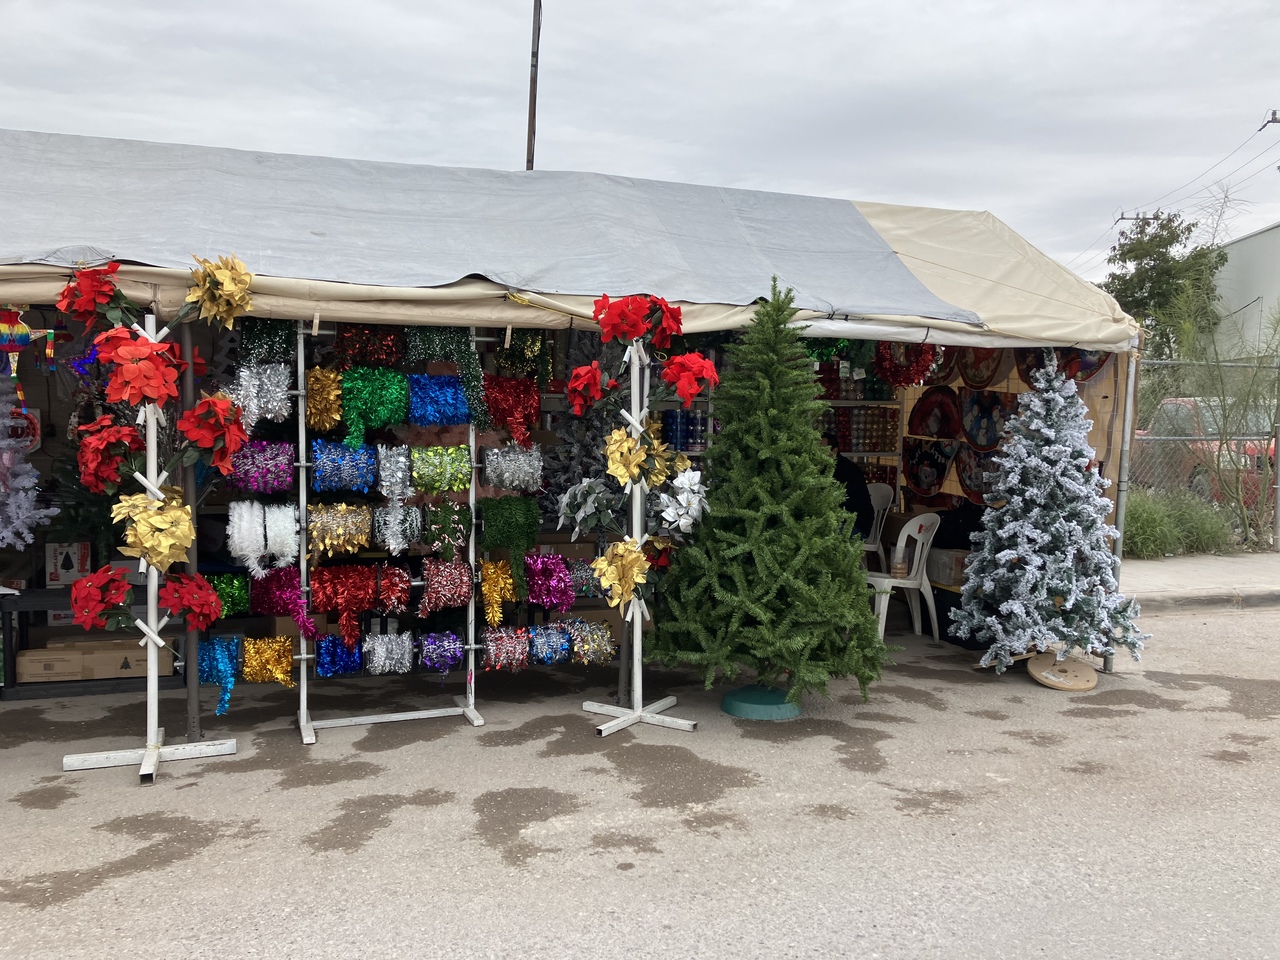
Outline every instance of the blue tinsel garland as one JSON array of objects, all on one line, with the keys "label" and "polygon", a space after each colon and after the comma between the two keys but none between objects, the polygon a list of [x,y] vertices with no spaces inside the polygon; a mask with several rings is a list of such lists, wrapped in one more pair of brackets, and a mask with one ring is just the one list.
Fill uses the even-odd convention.
[{"label": "blue tinsel garland", "polygon": [[215,713],[220,717],[228,712],[231,693],[238,675],[240,638],[236,636],[215,636],[200,642],[198,650],[198,679],[200,683],[216,683],[222,687]]},{"label": "blue tinsel garland", "polygon": [[411,423],[419,425],[449,425],[464,424],[470,422],[470,410],[459,376],[409,375],[409,415]]},{"label": "blue tinsel garland", "polygon": [[339,443],[333,443],[316,438],[312,443],[312,488],[317,491],[349,490],[368,493],[377,481],[377,452],[372,445],[360,445],[354,449]]},{"label": "blue tinsel garland", "polygon": [[359,673],[363,668],[361,645],[357,644],[348,649],[340,636],[329,634],[319,637],[316,644],[316,673],[318,677],[328,677],[344,674]]}]

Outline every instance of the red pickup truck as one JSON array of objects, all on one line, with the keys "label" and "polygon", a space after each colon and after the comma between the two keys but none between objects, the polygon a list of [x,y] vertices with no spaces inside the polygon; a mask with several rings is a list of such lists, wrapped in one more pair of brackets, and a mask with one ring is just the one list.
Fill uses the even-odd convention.
[{"label": "red pickup truck", "polygon": [[1263,410],[1227,407],[1219,400],[1200,398],[1167,398],[1160,403],[1147,430],[1137,430],[1131,456],[1131,479],[1141,485],[1166,489],[1188,489],[1208,501],[1223,502],[1224,488],[1234,489],[1238,478],[1245,506],[1257,506],[1262,483],[1275,483],[1275,430],[1271,415]]}]

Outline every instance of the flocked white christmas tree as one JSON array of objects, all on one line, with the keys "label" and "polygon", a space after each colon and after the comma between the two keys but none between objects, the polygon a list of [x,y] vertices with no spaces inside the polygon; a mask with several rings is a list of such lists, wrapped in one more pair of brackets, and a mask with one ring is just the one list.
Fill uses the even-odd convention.
[{"label": "flocked white christmas tree", "polygon": [[11,425],[17,423],[12,414],[18,402],[14,383],[9,376],[0,373],[0,548],[13,547],[20,551],[33,542],[32,528],[47,523],[59,512],[57,508],[38,506],[38,472],[27,462],[25,448],[27,441],[24,437],[10,437]]},{"label": "flocked white christmas tree", "polygon": [[1058,372],[1053,351],[1045,351],[1045,367],[1031,375],[1033,389],[1020,395],[1017,413],[1010,421],[996,460],[995,485],[987,497],[983,531],[973,535],[974,550],[967,564],[961,607],[952,613],[951,635],[990,646],[980,662],[1002,673],[1018,655],[1057,647],[1060,659],[1075,647],[1097,656],[1113,654],[1118,646],[1129,649],[1136,660],[1147,636],[1137,629],[1138,605],[1120,594],[1111,547],[1117,531],[1105,522],[1112,505],[1102,492],[1108,483],[1092,464],[1094,453],[1087,440],[1091,424],[1074,382]]}]

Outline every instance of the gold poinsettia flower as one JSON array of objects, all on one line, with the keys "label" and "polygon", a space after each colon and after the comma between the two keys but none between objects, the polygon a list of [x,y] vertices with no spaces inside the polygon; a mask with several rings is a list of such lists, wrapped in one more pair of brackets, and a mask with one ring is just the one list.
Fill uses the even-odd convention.
[{"label": "gold poinsettia flower", "polygon": [[199,304],[200,318],[212,323],[216,321],[231,329],[235,318],[252,310],[252,300],[248,290],[253,277],[244,264],[233,255],[220,257],[216,262],[193,256],[199,267],[190,271],[194,284],[189,290],[186,301]]},{"label": "gold poinsettia flower", "polygon": [[625,429],[619,427],[611,433],[607,441],[605,451],[608,465],[607,473],[616,478],[622,487],[638,480],[646,456],[645,451],[636,438],[631,437]]},{"label": "gold poinsettia flower", "polygon": [[644,556],[637,541],[631,538],[610,544],[605,553],[592,562],[592,569],[599,581],[602,589],[607,593],[610,606],[618,606],[634,600],[637,585],[645,583],[650,563]]},{"label": "gold poinsettia flower", "polygon": [[182,503],[182,489],[177,487],[165,487],[160,490],[165,494],[165,500],[155,500],[145,493],[122,496],[117,504],[112,507],[112,522],[126,522],[125,543],[119,550],[123,555],[141,558],[162,572],[166,572],[172,563],[187,561],[187,550],[194,541],[195,536],[190,507]]}]

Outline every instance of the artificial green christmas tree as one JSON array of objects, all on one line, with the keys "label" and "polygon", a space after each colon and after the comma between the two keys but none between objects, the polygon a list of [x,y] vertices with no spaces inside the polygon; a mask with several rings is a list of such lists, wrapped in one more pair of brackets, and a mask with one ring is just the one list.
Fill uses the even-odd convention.
[{"label": "artificial green christmas tree", "polygon": [[880,676],[886,650],[870,607],[859,545],[848,537],[845,492],[833,478],[833,456],[822,444],[816,421],[826,406],[818,398],[818,385],[800,337],[788,323],[795,314],[791,290],[780,294],[775,278],[771,300],[760,307],[740,343],[728,347],[730,365],[715,396],[716,416],[723,425],[705,459],[711,482],[707,511],[692,543],[676,553],[661,595],[652,654],[667,665],[689,665],[702,669],[709,687],[720,674],[733,679],[743,667],[754,669],[762,683],[786,689],[793,704],[807,691],[823,691],[830,678],[854,676],[863,690]]}]

